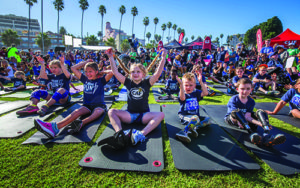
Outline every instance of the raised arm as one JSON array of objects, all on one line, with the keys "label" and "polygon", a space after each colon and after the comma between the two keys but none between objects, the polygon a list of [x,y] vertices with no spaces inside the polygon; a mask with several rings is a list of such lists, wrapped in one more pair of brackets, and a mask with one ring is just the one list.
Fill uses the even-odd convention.
[{"label": "raised arm", "polygon": [[115,59],[114,61],[112,49],[108,49],[108,50],[104,52],[108,55],[110,63],[111,63],[111,68],[113,73],[118,80],[123,84],[124,84],[125,80],[126,77],[125,77],[119,72],[117,67],[116,64]]},{"label": "raised arm", "polygon": [[41,78],[48,80],[48,78],[47,74],[45,70],[46,68],[45,67],[45,63],[43,58],[39,57],[37,57],[38,62],[41,64],[40,77]]},{"label": "raised arm", "polygon": [[80,79],[82,74],[80,70],[82,68],[86,65],[86,63],[90,62],[88,61],[83,61],[71,67],[72,72],[73,72],[78,79]]},{"label": "raised arm", "polygon": [[276,105],[276,106],[274,110],[273,111],[273,112],[266,110],[265,110],[268,114],[273,115],[277,114],[286,104],[286,102],[282,100]]},{"label": "raised arm", "polygon": [[105,79],[107,83],[111,78],[112,78],[114,74],[113,73],[111,70],[105,70],[107,71],[102,71],[106,73]]},{"label": "raised arm", "polygon": [[154,84],[159,78],[161,74],[164,67],[164,64],[166,60],[167,51],[164,48],[161,50],[162,54],[162,58],[156,71],[150,78],[150,80],[149,80],[151,85],[155,85]]},{"label": "raised arm", "polygon": [[208,95],[208,91],[206,86],[205,85],[202,80],[202,74],[197,71],[196,73],[197,73],[198,80],[201,86],[202,91],[201,96],[202,97],[203,97]]},{"label": "raised arm", "polygon": [[185,95],[184,90],[183,86],[184,88],[182,80],[177,76],[176,75],[176,80],[177,80],[180,86],[180,90],[179,97],[181,101],[184,101],[185,99]]},{"label": "raised arm", "polygon": [[59,58],[60,62],[61,68],[63,72],[67,78],[70,78],[71,74],[70,73],[67,69],[64,64],[64,59],[66,58],[62,57],[61,57]]}]

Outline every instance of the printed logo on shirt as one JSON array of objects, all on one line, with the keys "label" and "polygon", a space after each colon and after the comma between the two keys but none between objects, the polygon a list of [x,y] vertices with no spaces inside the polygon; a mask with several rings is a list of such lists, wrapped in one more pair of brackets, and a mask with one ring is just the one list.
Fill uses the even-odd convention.
[{"label": "printed logo on shirt", "polygon": [[63,80],[59,79],[61,80],[52,80],[51,85],[54,90],[55,87],[55,89],[63,87]]},{"label": "printed logo on shirt", "polygon": [[96,83],[88,83],[84,84],[84,93],[89,94],[94,94],[98,87],[98,84]]},{"label": "printed logo on shirt", "polygon": [[22,81],[16,81],[14,85],[16,87],[18,87],[23,84]]},{"label": "printed logo on shirt", "polygon": [[177,90],[177,83],[170,83],[170,90]]},{"label": "printed logo on shirt", "polygon": [[199,109],[199,105],[197,99],[198,98],[188,98],[190,99],[186,99],[185,110],[190,111],[194,111],[198,109]]},{"label": "printed logo on shirt", "polygon": [[295,94],[292,99],[291,102],[292,103],[300,110],[300,95],[299,94]]},{"label": "printed logo on shirt", "polygon": [[133,99],[137,100],[142,99],[144,92],[145,92],[143,88],[139,87],[140,88],[132,88],[130,89],[130,93]]}]

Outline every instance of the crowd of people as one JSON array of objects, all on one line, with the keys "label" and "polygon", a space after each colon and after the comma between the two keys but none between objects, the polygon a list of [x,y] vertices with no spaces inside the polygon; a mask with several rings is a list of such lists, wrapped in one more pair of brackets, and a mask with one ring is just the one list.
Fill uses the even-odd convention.
[{"label": "crowd of people", "polygon": [[[163,120],[164,116],[163,112],[150,112],[148,101],[150,89],[156,82],[166,83],[165,88],[160,89],[163,95],[162,99],[174,98],[179,100],[180,108],[178,113],[181,123],[185,125],[184,129],[175,135],[183,142],[191,143],[191,137],[197,137],[200,130],[210,124],[210,119],[201,119],[198,102],[208,95],[213,95],[207,84],[206,79],[210,79],[215,82],[227,86],[229,93],[236,94],[228,102],[228,111],[225,120],[228,124],[248,130],[251,142],[270,146],[283,143],[286,138],[283,134],[274,135],[270,134],[271,126],[268,120],[268,114],[276,114],[286,103],[290,103],[290,115],[296,118],[300,118],[300,90],[299,69],[300,52],[292,42],[287,50],[281,45],[270,46],[270,40],[266,40],[263,48],[258,52],[255,46],[250,51],[243,45],[231,48],[227,50],[222,46],[213,51],[209,50],[179,50],[175,49],[165,50],[148,49],[140,48],[136,49],[132,48],[128,53],[120,53],[111,49],[104,51],[76,50],[64,52],[60,51],[54,52],[52,48],[43,56],[40,51],[33,52],[30,48],[27,53],[23,50],[8,58],[7,53],[11,48],[2,47],[0,54],[1,61],[0,76],[1,89],[12,91],[26,89],[26,82],[31,82],[40,88],[32,92],[30,99],[30,104],[26,109],[18,111],[17,115],[27,115],[37,113],[41,116],[45,115],[51,106],[64,104],[70,101],[70,85],[72,79],[80,80],[84,85],[84,100],[83,105],[80,109],[76,110],[61,122],[44,122],[38,119],[34,121],[37,129],[50,138],[55,137],[62,128],[69,125],[74,129],[73,133],[80,131],[83,126],[101,116],[106,110],[104,98],[104,86],[109,82],[119,82],[127,87],[128,93],[128,109],[124,111],[115,109],[108,110],[108,114],[111,123],[116,132],[108,144],[117,149],[125,147],[124,141],[130,135],[132,145],[145,141],[147,135]],[[284,94],[274,111],[259,110],[254,114],[255,101],[250,97],[257,92],[263,94],[276,96],[280,94]],[[123,130],[121,123],[140,123],[145,125],[144,130]],[[46,104],[39,109],[37,105],[41,99],[47,100]],[[264,135],[259,135],[256,131],[260,127],[264,129]],[[76,118],[88,114],[90,115],[81,121]],[[13,87],[4,87],[4,85],[13,82]]]}]

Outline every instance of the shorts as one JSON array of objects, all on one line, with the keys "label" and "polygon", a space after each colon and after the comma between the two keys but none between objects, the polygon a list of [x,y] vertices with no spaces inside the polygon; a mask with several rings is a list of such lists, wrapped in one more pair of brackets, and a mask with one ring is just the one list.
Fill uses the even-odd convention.
[{"label": "shorts", "polygon": [[[67,100],[64,104],[69,103],[71,101],[71,97],[72,96],[68,95],[68,99]],[[64,105],[59,102],[54,103],[53,105],[57,106]]]},{"label": "shorts", "polygon": [[90,111],[91,115],[93,113],[95,109],[100,108],[104,110],[105,112],[107,109],[107,108],[105,104],[97,104],[99,105],[90,104],[92,105],[86,104],[81,105],[86,108]]},{"label": "shorts", "polygon": [[139,124],[139,123],[143,124],[142,121],[143,116],[150,111],[146,112],[136,113],[132,113],[127,110],[130,115],[131,119],[131,120],[130,124],[135,123]]}]

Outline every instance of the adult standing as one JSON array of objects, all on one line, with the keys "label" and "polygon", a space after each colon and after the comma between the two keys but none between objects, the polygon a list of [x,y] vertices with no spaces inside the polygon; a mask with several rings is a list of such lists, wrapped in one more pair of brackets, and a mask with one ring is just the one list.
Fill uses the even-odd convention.
[{"label": "adult standing", "polygon": [[267,54],[268,57],[273,51],[274,53],[274,49],[270,46],[270,39],[266,39],[268,40],[265,40],[265,47],[262,48],[260,52],[262,54],[263,53]]},{"label": "adult standing", "polygon": [[293,57],[295,58],[291,68],[287,68],[287,70],[289,73],[289,74],[293,76],[294,74],[297,75],[297,69],[296,71],[297,63],[297,56],[299,53],[299,51],[296,47],[295,49],[295,44],[291,42],[290,44],[289,42],[289,49],[287,49],[288,54],[289,52],[289,57]]}]

